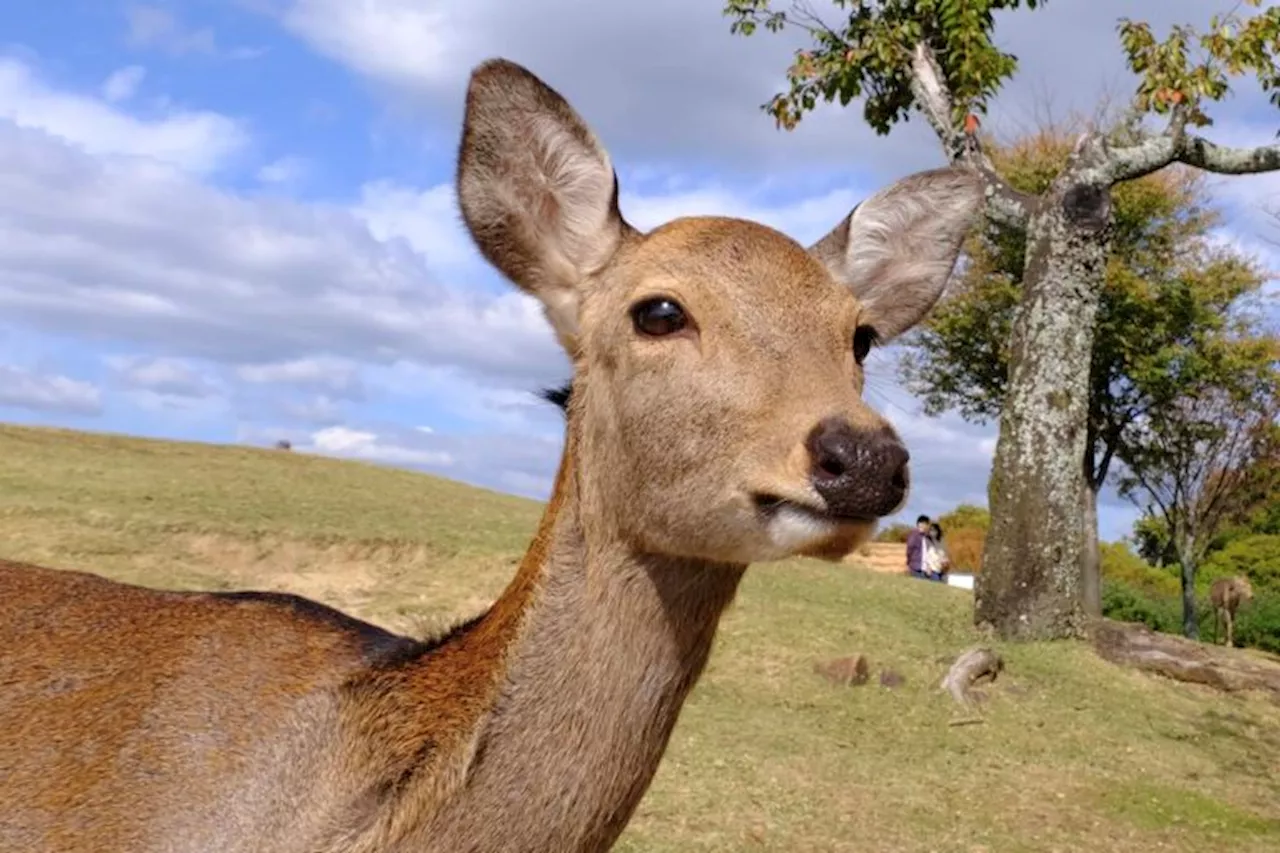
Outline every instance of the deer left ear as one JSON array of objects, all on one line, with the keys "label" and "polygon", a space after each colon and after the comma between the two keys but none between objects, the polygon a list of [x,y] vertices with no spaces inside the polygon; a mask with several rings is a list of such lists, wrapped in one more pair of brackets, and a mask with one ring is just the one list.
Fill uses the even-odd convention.
[{"label": "deer left ear", "polygon": [[920,322],[939,299],[958,258],[963,241],[984,207],[982,179],[971,169],[955,167],[915,173],[878,192],[855,207],[847,217],[809,250],[826,266],[836,280],[846,284],[864,305],[882,341],[891,340]]}]

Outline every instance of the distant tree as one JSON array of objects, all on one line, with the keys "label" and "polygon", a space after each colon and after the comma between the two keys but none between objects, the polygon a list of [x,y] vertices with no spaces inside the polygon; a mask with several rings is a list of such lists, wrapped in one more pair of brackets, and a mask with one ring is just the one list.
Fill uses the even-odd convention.
[{"label": "distant tree", "polygon": [[1280,424],[1272,423],[1260,426],[1256,442],[1255,465],[1250,477],[1243,485],[1240,495],[1226,521],[1227,527],[1214,543],[1214,550],[1225,547],[1237,539],[1258,535],[1280,535]]},{"label": "distant tree", "polygon": [[[787,74],[789,88],[764,107],[783,128],[792,128],[821,101],[847,103],[861,97],[863,119],[883,134],[917,110],[931,123],[949,160],[977,170],[987,186],[987,216],[993,226],[1028,233],[1020,288],[1006,345],[1008,370],[1000,431],[989,489],[992,520],[975,597],[975,621],[992,625],[1006,638],[1032,639],[1081,635],[1097,607],[1093,528],[1087,520],[1091,491],[1082,462],[1089,442],[1091,352],[1112,233],[1112,187],[1180,163],[1227,175],[1280,170],[1280,143],[1245,150],[1224,148],[1190,131],[1211,123],[1204,110],[1228,93],[1233,76],[1252,75],[1280,107],[1280,4],[1257,12],[1262,0],[1243,0],[1227,15],[1214,15],[1203,33],[1180,25],[1159,41],[1146,23],[1121,19],[1118,32],[1128,65],[1141,78],[1128,119],[1116,131],[1090,130],[1079,137],[1061,171],[1035,196],[1017,189],[983,150],[977,131],[988,103],[1017,68],[1016,57],[999,49],[993,39],[995,12],[1043,6],[1042,0],[832,0],[841,20],[830,24],[803,0],[780,12],[767,0],[727,0],[732,32],[748,36],[761,27],[775,32],[791,26],[808,32],[813,45],[797,52]],[[1154,132],[1141,125],[1150,115],[1163,119],[1164,128]]]},{"label": "distant tree", "polygon": [[[1227,548],[1238,540],[1269,536],[1280,537],[1280,425],[1273,425],[1259,437],[1253,472],[1241,488],[1232,510],[1224,520],[1223,527],[1207,548],[1207,556]],[[1143,514],[1133,525],[1133,539],[1136,551],[1145,560],[1155,566],[1176,565],[1177,557],[1164,522],[1158,515]]]},{"label": "distant tree", "polygon": [[962,503],[952,510],[940,516],[937,521],[944,531],[944,541],[954,568],[960,571],[976,573],[981,570],[985,537],[990,525],[990,515],[984,507],[966,503]]},{"label": "distant tree", "polygon": [[1173,548],[1165,525],[1160,518],[1149,514],[1143,514],[1134,524],[1133,538],[1136,552],[1143,560],[1156,567],[1177,564],[1177,555]]},{"label": "distant tree", "polygon": [[1254,534],[1236,539],[1207,557],[1202,567],[1204,576],[1198,580],[1201,587],[1216,578],[1243,575],[1247,576],[1260,594],[1280,595],[1280,535]]},{"label": "distant tree", "polygon": [[903,523],[895,523],[880,529],[874,538],[876,542],[891,543],[905,543],[910,532],[915,526]]},{"label": "distant tree", "polygon": [[1251,497],[1280,409],[1280,349],[1273,338],[1258,343],[1271,351],[1271,363],[1241,365],[1241,373],[1252,378],[1250,389],[1230,391],[1219,388],[1192,389],[1176,400],[1144,415],[1128,432],[1136,437],[1118,479],[1121,492],[1162,522],[1179,564],[1183,611],[1183,632],[1187,637],[1197,638],[1196,574],[1220,531]]},{"label": "distant tree", "polygon": [[954,509],[940,516],[937,522],[946,529],[976,529],[984,532],[989,528],[991,521],[990,515],[985,507],[967,503],[961,503]]}]

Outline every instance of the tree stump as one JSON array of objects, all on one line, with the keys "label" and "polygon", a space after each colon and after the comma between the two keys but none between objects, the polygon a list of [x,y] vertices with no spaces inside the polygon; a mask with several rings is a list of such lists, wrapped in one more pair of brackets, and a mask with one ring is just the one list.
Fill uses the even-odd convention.
[{"label": "tree stump", "polygon": [[972,708],[975,703],[974,698],[969,689],[979,680],[986,678],[992,683],[1004,668],[1003,659],[990,648],[979,646],[965,651],[954,662],[940,684],[941,689],[949,693],[955,701],[965,708]]}]

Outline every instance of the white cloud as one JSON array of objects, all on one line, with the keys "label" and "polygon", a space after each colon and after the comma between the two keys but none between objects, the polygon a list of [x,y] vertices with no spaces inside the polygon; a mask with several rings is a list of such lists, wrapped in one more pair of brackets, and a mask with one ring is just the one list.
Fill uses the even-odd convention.
[{"label": "white cloud", "polygon": [[242,426],[238,436],[240,442],[267,447],[282,439],[289,440],[296,451],[360,460],[430,472],[537,499],[544,499],[548,496],[560,454],[560,438],[520,432],[503,431],[481,434],[425,433],[417,429],[388,425],[347,424],[315,430]]},{"label": "white cloud", "polygon": [[384,244],[373,237],[360,219],[340,207],[241,197],[209,187],[183,175],[130,163],[107,165],[44,136],[0,123],[0,315],[51,332],[113,340],[179,357],[201,357],[230,363],[287,361],[336,351],[348,358],[388,363],[401,358],[450,366],[519,383],[558,373],[563,360],[538,307],[510,288],[498,296],[437,281],[427,261],[403,243]]},{"label": "white cloud", "polygon": [[119,379],[127,386],[133,389],[178,397],[203,398],[215,394],[218,390],[214,382],[201,373],[199,368],[187,361],[173,358],[158,358],[131,356],[111,356],[105,361],[116,373]]},{"label": "white cloud", "polygon": [[782,204],[762,201],[760,191],[713,187],[704,187],[668,194],[637,193],[629,191],[624,183],[619,203],[625,217],[636,227],[646,230],[678,217],[697,215],[722,215],[758,221],[771,226],[807,245],[822,237],[839,223],[863,197],[872,193],[877,187],[860,192],[853,188],[843,188]]},{"label": "white cloud", "polygon": [[0,406],[10,406],[51,413],[86,415],[100,414],[102,410],[101,392],[96,387],[88,383],[57,374],[39,373],[15,366],[0,365]]},{"label": "white cloud", "polygon": [[126,9],[128,24],[128,44],[138,47],[159,47],[174,55],[184,55],[190,53],[212,54],[216,52],[214,33],[210,28],[187,28],[169,11],[159,6],[143,5],[132,5]]},{"label": "white cloud", "polygon": [[361,399],[365,392],[360,378],[358,365],[346,359],[321,356],[315,356],[270,363],[240,365],[234,371],[240,380],[253,384],[278,384],[318,390],[348,399]]},{"label": "white cloud", "polygon": [[126,41],[131,47],[157,49],[176,57],[192,55],[216,56],[234,59],[250,59],[263,55],[264,49],[242,46],[226,49],[219,46],[214,30],[206,26],[200,27],[188,26],[169,10],[157,5],[133,4],[125,9],[128,28]]},{"label": "white cloud", "polygon": [[280,413],[285,417],[293,421],[309,424],[332,426],[340,423],[343,419],[343,408],[337,401],[326,395],[321,394],[304,401],[284,401],[280,407]]},{"label": "white cloud", "polygon": [[0,58],[0,128],[5,120],[21,128],[40,130],[93,155],[118,155],[147,158],[194,173],[212,172],[247,144],[248,134],[237,121],[214,112],[172,110],[154,119],[140,119],[119,111],[97,99],[51,89],[38,80],[29,66],[15,60]]},{"label": "white cloud", "polygon": [[282,23],[322,53],[370,77],[402,86],[413,86],[453,78],[462,51],[460,41],[467,35],[459,24],[464,20],[464,5],[400,0],[354,3],[349,0],[297,0],[287,5],[281,17]]},{"label": "white cloud", "polygon": [[261,167],[256,174],[257,179],[262,183],[271,185],[292,184],[303,178],[308,170],[308,163],[302,158],[289,156],[278,159]]},{"label": "white cloud", "polygon": [[296,446],[299,450],[397,465],[436,468],[450,466],[454,461],[452,456],[447,452],[412,448],[389,442],[373,432],[352,429],[345,426],[332,426],[314,432],[310,438],[310,443]]},{"label": "white cloud", "polygon": [[422,190],[385,180],[369,182],[361,188],[360,199],[353,211],[365,220],[374,236],[381,240],[403,237],[414,249],[423,254],[438,268],[455,270],[476,263],[480,260],[469,236],[463,228],[452,184],[441,184]]},{"label": "white cloud", "polygon": [[146,73],[145,68],[138,65],[131,65],[119,69],[111,74],[104,82],[102,88],[102,95],[109,102],[115,103],[128,100],[133,97],[144,78]]}]

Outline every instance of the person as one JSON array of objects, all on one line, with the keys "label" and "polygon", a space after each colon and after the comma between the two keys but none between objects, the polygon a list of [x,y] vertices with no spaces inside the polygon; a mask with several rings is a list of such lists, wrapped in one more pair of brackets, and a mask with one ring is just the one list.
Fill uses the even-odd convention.
[{"label": "person", "polygon": [[931,521],[928,516],[922,514],[917,518],[915,527],[908,534],[906,541],[906,551],[907,573],[914,577],[925,578],[924,561],[924,549]]},{"label": "person", "polygon": [[946,583],[947,575],[951,567],[951,560],[943,542],[943,532],[941,526],[935,522],[929,525],[928,531],[923,541],[922,566],[925,576],[929,579]]}]

